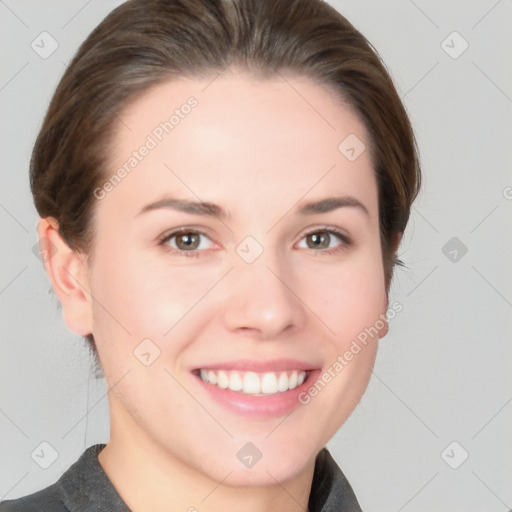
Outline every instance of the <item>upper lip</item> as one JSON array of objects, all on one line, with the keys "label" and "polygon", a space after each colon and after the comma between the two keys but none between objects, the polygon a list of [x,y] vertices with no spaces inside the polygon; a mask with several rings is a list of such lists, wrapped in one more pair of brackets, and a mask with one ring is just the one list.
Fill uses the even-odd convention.
[{"label": "upper lip", "polygon": [[228,370],[251,371],[259,373],[280,371],[297,370],[313,370],[319,368],[315,365],[308,362],[295,359],[286,359],[282,358],[264,361],[251,359],[241,359],[201,365],[194,368],[196,370],[202,369],[211,370]]}]

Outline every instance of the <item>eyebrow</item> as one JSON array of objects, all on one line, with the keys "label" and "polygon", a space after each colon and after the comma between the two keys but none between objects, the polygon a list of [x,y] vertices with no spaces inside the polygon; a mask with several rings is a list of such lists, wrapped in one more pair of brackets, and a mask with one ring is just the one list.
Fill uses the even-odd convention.
[{"label": "eyebrow", "polygon": [[[137,215],[140,215],[150,211],[161,209],[172,209],[191,214],[209,216],[220,219],[226,220],[231,218],[230,214],[220,206],[211,202],[189,200],[169,197],[166,197],[157,201],[144,206]],[[369,212],[365,205],[355,198],[351,196],[342,196],[340,197],[331,197],[315,201],[304,203],[298,208],[297,213],[304,215],[308,215],[331,212],[336,209],[344,207],[356,207],[370,217]]]}]

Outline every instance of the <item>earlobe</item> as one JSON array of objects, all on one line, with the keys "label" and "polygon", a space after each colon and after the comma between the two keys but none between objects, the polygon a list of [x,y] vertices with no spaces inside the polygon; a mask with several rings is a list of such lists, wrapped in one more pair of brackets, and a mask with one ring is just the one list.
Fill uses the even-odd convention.
[{"label": "earlobe", "polygon": [[89,278],[85,255],[72,251],[60,235],[58,228],[58,222],[52,217],[39,219],[37,228],[41,258],[54,290],[61,303],[66,325],[75,333],[84,336],[92,332],[92,299],[89,287]]},{"label": "earlobe", "polygon": [[383,338],[384,337],[388,334],[389,326],[387,318],[385,313],[380,315],[379,324],[382,327],[378,329],[379,331],[379,339]]},{"label": "earlobe", "polygon": [[387,317],[387,310],[389,306],[389,301],[387,296],[386,296],[384,305],[383,310],[379,316],[379,318],[376,322],[376,326],[378,329],[378,338],[380,339],[386,336],[388,332],[389,328]]}]

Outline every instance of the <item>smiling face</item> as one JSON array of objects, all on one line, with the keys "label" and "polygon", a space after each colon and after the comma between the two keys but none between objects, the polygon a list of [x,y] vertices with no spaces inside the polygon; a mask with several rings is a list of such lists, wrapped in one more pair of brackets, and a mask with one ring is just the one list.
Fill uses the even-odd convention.
[{"label": "smiling face", "polygon": [[[366,389],[376,355],[378,338],[369,339],[349,361],[344,355],[364,328],[382,325],[387,303],[379,234],[377,185],[368,149],[351,161],[337,147],[351,133],[369,147],[366,131],[353,111],[340,103],[329,90],[304,78],[277,78],[261,81],[239,73],[225,73],[215,79],[179,79],[151,89],[126,108],[117,127],[106,185],[95,192],[99,199],[95,207],[96,249],[88,280],[92,312],[91,326],[109,387],[112,441],[134,442],[220,482],[231,470],[227,484],[271,484],[291,478],[310,462],[349,416]],[[260,451],[262,458],[250,469],[243,461],[257,452],[248,442]]]}]

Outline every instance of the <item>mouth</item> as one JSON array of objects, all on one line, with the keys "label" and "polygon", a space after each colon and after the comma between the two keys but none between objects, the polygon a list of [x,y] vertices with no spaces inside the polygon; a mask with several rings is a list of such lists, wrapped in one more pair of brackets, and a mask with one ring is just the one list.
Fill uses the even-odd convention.
[{"label": "mouth", "polygon": [[191,368],[192,377],[205,394],[204,397],[228,411],[238,416],[250,419],[267,420],[285,416],[289,414],[294,410],[304,406],[299,397],[321,376],[322,367],[305,361],[286,358],[267,360],[257,360],[253,358],[245,358],[236,360],[203,364]]},{"label": "mouth", "polygon": [[266,396],[280,394],[297,388],[306,382],[309,378],[311,374],[311,370],[298,369],[262,372],[235,370],[211,368],[197,368],[191,372],[204,382],[222,389],[227,389],[244,395],[259,396]]}]

